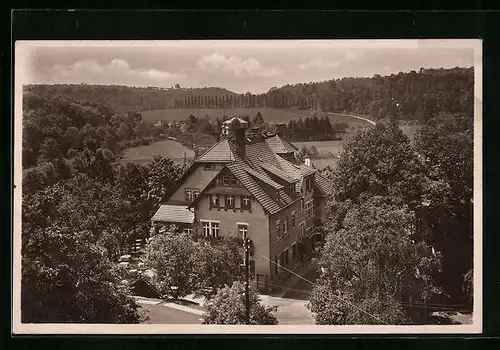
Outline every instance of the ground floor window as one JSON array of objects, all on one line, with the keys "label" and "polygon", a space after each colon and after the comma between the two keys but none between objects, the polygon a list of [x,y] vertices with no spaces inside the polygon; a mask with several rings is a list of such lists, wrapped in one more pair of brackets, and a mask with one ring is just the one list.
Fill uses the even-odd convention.
[{"label": "ground floor window", "polygon": [[248,224],[246,223],[238,223],[238,231],[240,235],[241,238],[243,239],[247,238],[248,234]]},{"label": "ground floor window", "polygon": [[210,237],[217,238],[219,235],[219,231],[220,223],[219,221],[199,220],[202,222],[202,226],[203,232],[204,237]]}]

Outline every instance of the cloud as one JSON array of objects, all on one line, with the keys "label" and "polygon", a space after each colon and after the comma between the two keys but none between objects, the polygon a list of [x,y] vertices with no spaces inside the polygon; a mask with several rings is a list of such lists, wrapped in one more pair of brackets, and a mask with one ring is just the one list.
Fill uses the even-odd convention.
[{"label": "cloud", "polygon": [[85,60],[79,61],[66,65],[59,64],[52,66],[47,73],[55,80],[63,81],[69,83],[80,83],[82,82],[98,84],[104,83],[144,85],[151,84],[171,83],[186,76],[182,74],[171,73],[167,71],[149,68],[132,68],[127,61],[119,58],[115,58],[106,63],[102,64],[94,60]]},{"label": "cloud", "polygon": [[306,70],[311,68],[324,69],[332,68],[336,68],[340,66],[340,62],[336,61],[330,61],[316,58],[306,63],[298,64],[298,67],[303,70]]},{"label": "cloud", "polygon": [[357,51],[347,51],[345,54],[345,59],[348,60],[352,60],[357,58],[361,56]]},{"label": "cloud", "polygon": [[214,73],[218,73],[222,72],[235,75],[240,78],[255,76],[260,77],[269,77],[282,74],[280,70],[272,67],[263,67],[259,61],[253,58],[248,58],[244,60],[237,56],[233,56],[227,57],[221,54],[215,53],[214,54],[202,56],[196,63],[197,68],[205,72]]}]

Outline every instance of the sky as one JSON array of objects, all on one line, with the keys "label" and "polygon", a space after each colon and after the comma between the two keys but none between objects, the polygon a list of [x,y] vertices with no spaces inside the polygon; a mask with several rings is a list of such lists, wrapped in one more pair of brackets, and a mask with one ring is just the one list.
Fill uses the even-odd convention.
[{"label": "sky", "polygon": [[224,88],[239,93],[251,92],[256,94],[267,92],[270,88],[290,84],[321,81],[346,77],[370,77],[375,74],[386,75],[425,68],[435,68],[472,67],[478,59],[473,50],[472,41],[442,40],[401,40],[397,41],[359,40],[279,40],[205,41],[153,41],[119,42],[115,41],[61,42],[16,42],[16,49],[24,55],[22,70],[25,83],[91,84],[170,87],[176,84],[186,88],[213,86]]}]

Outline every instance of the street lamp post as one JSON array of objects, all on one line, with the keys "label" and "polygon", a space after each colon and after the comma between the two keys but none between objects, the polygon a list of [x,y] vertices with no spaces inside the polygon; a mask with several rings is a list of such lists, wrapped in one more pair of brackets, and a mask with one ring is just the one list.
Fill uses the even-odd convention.
[{"label": "street lamp post", "polygon": [[250,323],[250,306],[249,285],[249,262],[250,246],[251,242],[249,238],[245,236],[243,243],[244,244],[245,254],[244,267],[245,265],[245,312],[246,310],[245,318],[246,324],[249,325]]}]

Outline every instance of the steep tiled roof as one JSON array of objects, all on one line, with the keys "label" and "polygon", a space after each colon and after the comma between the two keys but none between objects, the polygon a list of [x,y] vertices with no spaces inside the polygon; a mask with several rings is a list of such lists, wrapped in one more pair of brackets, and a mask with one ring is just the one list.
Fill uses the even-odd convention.
[{"label": "steep tiled roof", "polygon": [[254,171],[244,163],[240,162],[237,162],[226,166],[231,172],[247,189],[263,207],[267,211],[271,213],[275,213],[279,211],[284,207],[292,203],[292,202],[298,198],[292,198],[282,190],[278,190],[279,196],[275,196],[269,193],[257,182],[258,180],[249,174]]},{"label": "steep tiled roof", "polygon": [[264,163],[259,166],[267,172],[289,183],[295,183],[300,180],[298,179],[290,176],[282,170],[280,168],[276,167],[275,166],[268,163]]},{"label": "steep tiled roof", "polygon": [[[236,152],[236,148],[232,140],[224,139],[214,145],[196,160],[196,162],[214,162],[227,163],[226,167],[255,199],[262,205],[265,210],[271,213],[276,213],[299,198],[302,187],[302,179],[306,176],[316,173],[316,169],[302,164],[295,164],[292,159],[287,158],[285,153],[289,154],[295,150],[291,144],[282,140],[277,136],[259,138],[248,138],[245,147],[245,154],[243,158]],[[329,183],[324,178],[319,176],[315,182],[321,182],[315,185],[319,194],[324,195],[329,192]],[[211,188],[215,184],[213,177],[200,187],[203,193],[221,193],[219,189]],[[277,182],[295,184],[295,193],[288,193],[283,185]],[[196,200],[188,206],[194,207]],[[282,153],[283,157],[278,154]]]},{"label": "steep tiled roof", "polygon": [[260,172],[260,166],[265,163],[280,167],[275,158],[275,154],[272,151],[268,146],[266,142],[257,142],[255,143],[251,143],[247,144],[245,150],[245,154],[250,166]]},{"label": "steep tiled roof", "polygon": [[154,215],[151,221],[158,221],[172,223],[180,223],[193,224],[195,216],[193,212],[190,211],[186,205],[170,205],[164,204],[160,206],[160,207]]},{"label": "steep tiled roof", "polygon": [[278,190],[283,188],[284,186],[277,183],[271,179],[269,177],[254,170],[249,168],[246,168],[245,171],[254,177],[270,186]]},{"label": "steep tiled roof", "polygon": [[314,181],[317,187],[323,195],[329,196],[333,194],[333,187],[330,181],[327,179],[322,175],[318,173],[317,172],[314,176],[315,181]]},{"label": "steep tiled roof", "polygon": [[236,159],[234,146],[230,142],[228,139],[223,139],[214,145],[194,161],[197,162],[221,162],[223,163],[228,162],[232,162]]},{"label": "steep tiled roof", "polygon": [[275,153],[289,153],[297,151],[298,149],[294,146],[292,144],[276,135],[266,139],[265,141],[271,150]]}]

